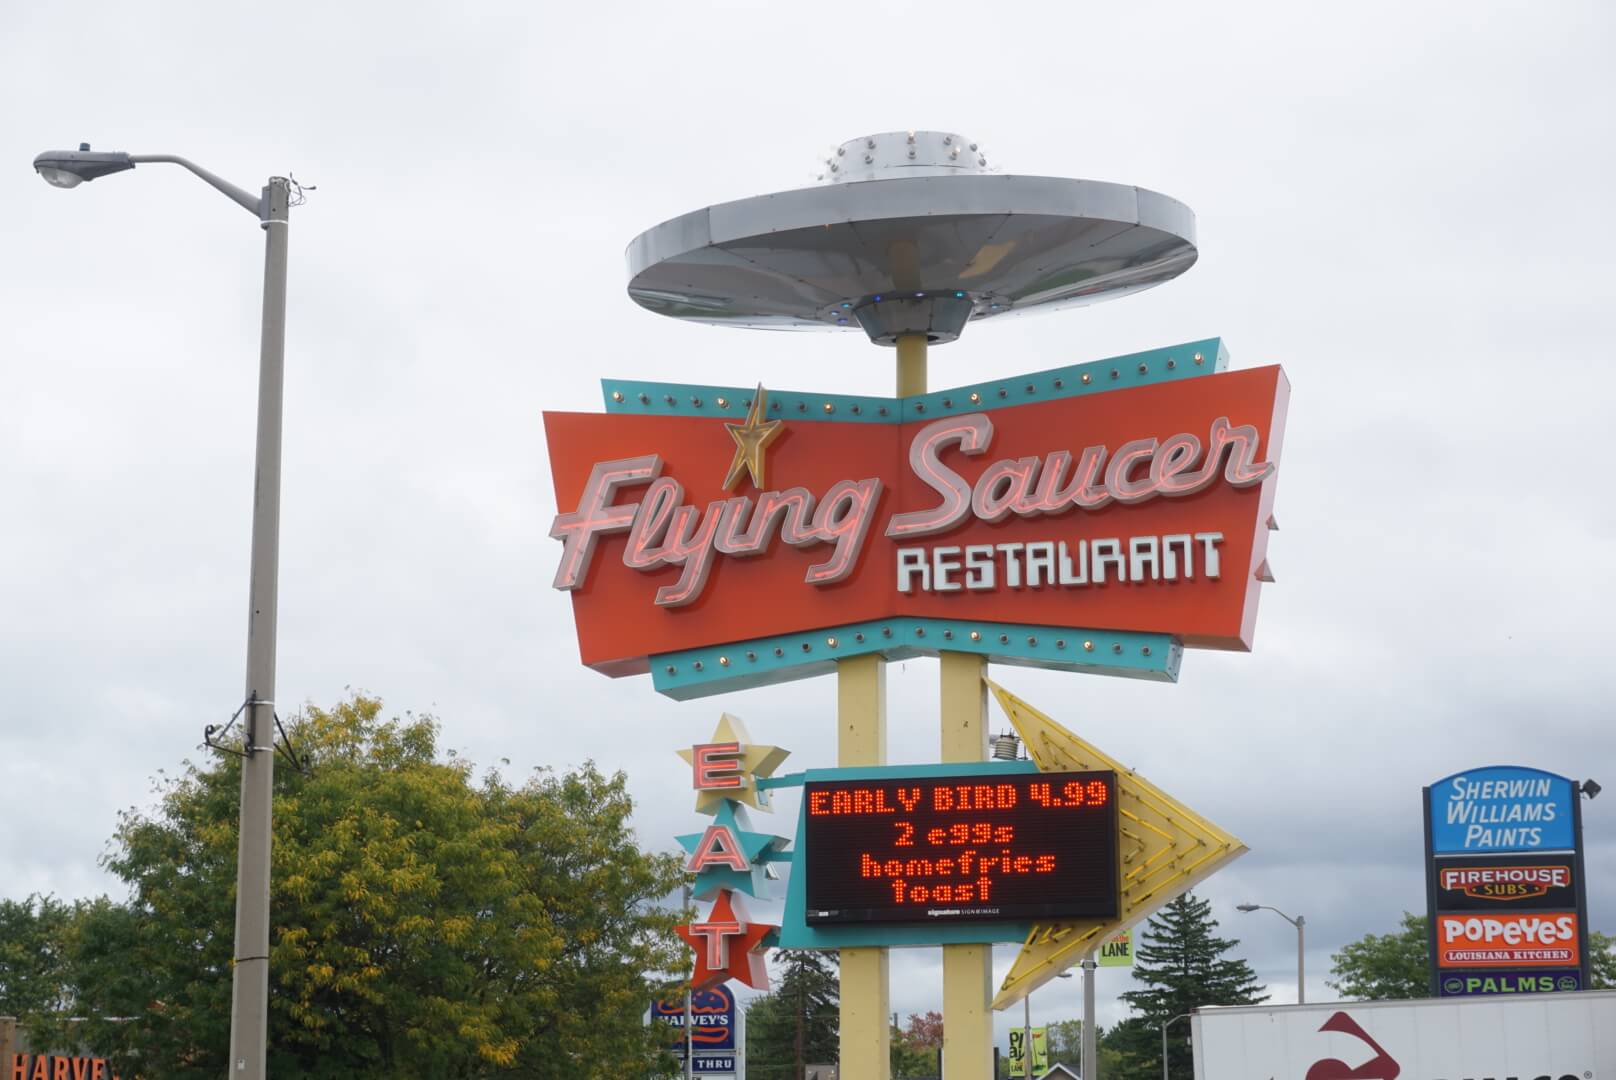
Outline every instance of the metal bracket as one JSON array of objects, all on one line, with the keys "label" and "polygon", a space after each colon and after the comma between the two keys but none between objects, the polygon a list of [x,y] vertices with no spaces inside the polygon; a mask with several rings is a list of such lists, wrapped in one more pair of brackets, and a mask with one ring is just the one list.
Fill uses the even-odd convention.
[{"label": "metal bracket", "polygon": [[[212,749],[245,759],[255,752],[269,751],[281,754],[295,771],[307,776],[310,760],[306,755],[299,757],[271,701],[249,697],[237,709],[226,724],[222,726],[210,724],[204,727],[204,743]],[[241,750],[214,739],[216,735],[221,739],[230,732],[244,711],[255,705],[267,705],[271,707],[275,726],[280,738],[272,741],[272,746],[256,746],[252,744],[251,733],[244,730]]]}]

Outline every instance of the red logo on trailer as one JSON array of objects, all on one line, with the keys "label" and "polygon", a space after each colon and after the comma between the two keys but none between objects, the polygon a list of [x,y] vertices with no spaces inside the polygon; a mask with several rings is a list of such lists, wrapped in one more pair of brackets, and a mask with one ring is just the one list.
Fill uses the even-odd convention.
[{"label": "red logo on trailer", "polygon": [[1347,1012],[1337,1011],[1321,1026],[1320,1031],[1340,1033],[1358,1039],[1374,1052],[1374,1056],[1357,1066],[1350,1066],[1340,1059],[1328,1058],[1314,1063],[1307,1071],[1305,1080],[1396,1080],[1402,1068]]}]

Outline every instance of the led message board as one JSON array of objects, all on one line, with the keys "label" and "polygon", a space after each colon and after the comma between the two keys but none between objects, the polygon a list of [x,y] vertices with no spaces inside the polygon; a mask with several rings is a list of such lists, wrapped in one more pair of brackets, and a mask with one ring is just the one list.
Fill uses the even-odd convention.
[{"label": "led message board", "polygon": [[941,778],[807,782],[804,793],[807,924],[941,922],[1068,918],[1113,918],[1119,914],[1117,786],[1114,771],[1006,775],[1002,772]]}]

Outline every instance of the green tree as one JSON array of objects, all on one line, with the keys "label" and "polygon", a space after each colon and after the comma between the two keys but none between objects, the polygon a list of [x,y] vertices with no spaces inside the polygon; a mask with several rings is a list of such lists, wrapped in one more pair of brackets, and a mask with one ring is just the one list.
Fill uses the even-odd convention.
[{"label": "green tree", "polygon": [[[1403,912],[1399,932],[1383,935],[1369,934],[1345,946],[1332,957],[1332,979],[1326,983],[1349,1000],[1398,1000],[1430,996],[1430,978],[1427,916]],[[1616,989],[1616,938],[1595,931],[1589,933],[1590,989]]]},{"label": "green tree", "polygon": [[905,1028],[892,1028],[890,1055],[894,1080],[905,1080],[916,1077],[932,1077],[938,1074],[939,1052],[942,1046],[944,1029],[942,1013],[929,1011],[924,1014],[910,1014]]},{"label": "green tree", "polygon": [[838,1061],[839,1055],[839,983],[834,954],[810,950],[779,950],[772,955],[771,974],[777,983],[773,992],[752,1000],[747,1008],[747,1070],[757,1080],[801,1080],[808,1064]]},{"label": "green tree", "polygon": [[1426,916],[1404,912],[1397,932],[1383,935],[1369,934],[1345,946],[1332,956],[1331,979],[1325,983],[1349,1000],[1365,1001],[1429,997],[1430,986]]},{"label": "green tree", "polygon": [[[1082,1020],[1074,1018],[1047,1024],[1050,1065],[1065,1064],[1075,1072],[1081,1071],[1081,1052]],[[1121,1063],[1121,1054],[1112,1044],[1111,1032],[1097,1024],[1096,1066],[1099,1079],[1116,1076]]]},{"label": "green tree", "polygon": [[[628,825],[631,808],[623,776],[604,777],[591,764],[561,776],[542,769],[518,786],[437,750],[437,724],[425,716],[383,722],[378,700],[357,696],[329,711],[311,708],[289,726],[293,741],[313,759],[307,774],[278,768],[275,784],[271,963],[270,1072],[287,1077],[630,1077],[656,1074],[671,1064],[642,1018],[655,973],[675,971],[683,958],[669,929],[678,915],[657,905],[681,880],[677,860],[641,852]],[[123,814],[107,864],[132,890],[128,902],[90,905],[69,937],[77,1011],[83,1016],[131,1018],[121,1024],[91,1019],[74,1036],[117,1060],[122,1072],[177,1078],[222,1076],[228,1046],[239,759],[223,757],[165,782],[156,809]]]},{"label": "green tree", "polygon": [[[1133,976],[1146,987],[1121,994],[1135,1014],[1114,1027],[1107,1044],[1121,1055],[1115,1075],[1124,1080],[1153,1080],[1161,1075],[1161,1024],[1201,1006],[1255,1004],[1266,1000],[1265,988],[1257,983],[1254,972],[1244,960],[1225,956],[1239,941],[1216,937],[1218,922],[1211,916],[1209,903],[1187,893],[1168,903],[1149,921],[1138,942]],[[1172,1076],[1191,1076],[1192,1064],[1185,1021],[1181,1021],[1169,1030],[1169,1064]]]},{"label": "green tree", "polygon": [[1066,1064],[1077,1070],[1081,1067],[1081,1040],[1082,1022],[1079,1018],[1047,1023],[1047,1041],[1050,1064]]},{"label": "green tree", "polygon": [[66,978],[65,963],[66,936],[74,913],[73,907],[52,897],[34,894],[21,901],[0,900],[0,1014],[30,1020],[62,1005]]}]

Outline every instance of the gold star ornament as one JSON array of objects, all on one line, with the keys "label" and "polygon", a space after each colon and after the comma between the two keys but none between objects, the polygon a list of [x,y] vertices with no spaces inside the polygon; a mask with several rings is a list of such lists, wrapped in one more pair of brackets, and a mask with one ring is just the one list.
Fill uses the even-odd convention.
[{"label": "gold star ornament", "polygon": [[734,489],[743,473],[749,474],[754,488],[762,490],[765,484],[765,450],[785,429],[781,420],[766,420],[767,398],[764,388],[759,384],[744,422],[740,424],[725,423],[725,427],[737,446],[723,484],[725,490]]},{"label": "gold star ornament", "polygon": [[790,752],[774,746],[753,743],[743,723],[726,712],[721,717],[710,742],[676,751],[692,767],[693,787],[697,794],[697,812],[714,815],[730,800],[761,810],[771,810],[770,791],[757,786],[757,778],[771,776]]}]

